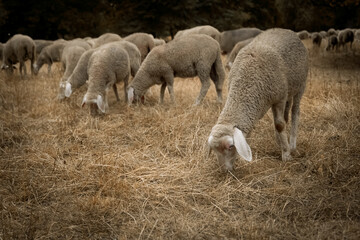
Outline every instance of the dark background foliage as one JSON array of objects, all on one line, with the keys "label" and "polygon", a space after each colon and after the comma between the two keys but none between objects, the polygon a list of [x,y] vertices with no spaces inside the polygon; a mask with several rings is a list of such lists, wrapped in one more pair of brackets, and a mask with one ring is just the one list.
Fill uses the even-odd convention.
[{"label": "dark background foliage", "polygon": [[309,31],[315,31],[326,30],[330,28],[341,29],[348,27],[353,28],[358,28],[360,24],[360,0],[345,0],[341,1],[329,0],[270,0],[266,1],[248,0],[209,0],[205,1],[195,0],[143,0],[139,1],[127,0],[91,0],[87,1],[79,0],[38,0],[34,1],[0,0],[0,41],[4,42],[11,36],[17,33],[27,34],[36,39],[49,39],[83,37],[88,36],[95,37],[106,32],[114,32],[124,36],[134,32],[147,32],[159,37],[173,35],[179,30],[195,26],[208,24],[217,28],[221,31],[243,27],[256,27],[263,29],[274,27],[288,28],[297,31],[305,29]]}]

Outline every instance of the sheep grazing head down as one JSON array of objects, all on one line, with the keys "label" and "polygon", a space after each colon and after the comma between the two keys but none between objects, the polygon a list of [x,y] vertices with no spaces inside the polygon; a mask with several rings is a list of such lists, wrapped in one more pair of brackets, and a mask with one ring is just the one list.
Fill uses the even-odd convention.
[{"label": "sheep grazing head down", "polygon": [[66,96],[67,98],[71,96],[72,92],[72,87],[71,83],[67,82],[62,82],[64,81],[60,82],[59,92],[58,97],[59,100],[63,100]]},{"label": "sheep grazing head down", "polygon": [[105,113],[106,109],[108,108],[106,100],[104,102],[104,98],[99,94],[95,97],[96,96],[91,96],[87,93],[84,97],[82,103],[82,107],[84,107],[86,103],[90,105],[90,109],[91,115],[96,115],[98,109],[103,113]]},{"label": "sheep grazing head down", "polygon": [[128,93],[128,102],[129,104],[136,103],[140,102],[144,104],[144,99],[145,99],[144,95],[140,95],[136,94],[136,93],[133,87],[129,87],[127,91]]},{"label": "sheep grazing head down", "polygon": [[210,135],[208,139],[209,151],[209,155],[211,150],[215,150],[214,151],[217,157],[219,163],[225,171],[233,171],[233,165],[237,155],[236,152],[243,158],[248,161],[252,161],[252,155],[251,150],[249,146],[246,141],[245,137],[241,130],[237,128],[219,124],[214,126]]}]

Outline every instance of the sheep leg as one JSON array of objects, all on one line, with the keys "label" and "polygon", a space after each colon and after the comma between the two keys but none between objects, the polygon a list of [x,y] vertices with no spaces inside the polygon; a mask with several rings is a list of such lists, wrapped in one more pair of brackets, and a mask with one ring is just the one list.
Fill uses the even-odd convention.
[{"label": "sheep leg", "polygon": [[160,94],[160,103],[162,104],[164,100],[164,96],[165,90],[167,85],[166,82],[161,85]]},{"label": "sheep leg", "polygon": [[168,75],[164,77],[167,88],[171,99],[171,101],[174,105],[175,103],[175,99],[173,86],[174,76],[173,74],[168,74]]},{"label": "sheep leg", "polygon": [[284,111],[286,103],[286,101],[283,101],[283,102],[276,104],[272,106],[272,110],[274,119],[275,129],[275,133],[277,142],[281,144],[280,145],[282,152],[282,161],[286,161],[291,159],[289,143],[288,142],[286,131],[286,123],[284,117]]},{"label": "sheep leg", "polygon": [[128,100],[128,90],[127,92],[129,77],[130,79],[130,74],[128,73],[124,79],[123,82],[124,80],[124,91],[125,101],[127,104]]},{"label": "sheep leg", "polygon": [[23,71],[24,72],[24,76],[28,75],[27,74],[27,71],[26,66],[24,62],[25,61],[20,61],[20,65],[19,72],[20,70],[20,74],[21,76]]},{"label": "sheep leg", "polygon": [[289,111],[292,104],[292,98],[290,98],[286,103],[284,114],[284,118],[286,123],[288,123],[289,115]]},{"label": "sheep leg", "polygon": [[201,83],[201,89],[199,94],[196,100],[195,105],[199,105],[205,97],[210,86],[210,81],[208,77],[205,77],[199,76]]},{"label": "sheep leg", "polygon": [[114,83],[112,87],[113,87],[113,90],[115,94],[117,102],[118,101],[120,101],[118,93],[116,84]]},{"label": "sheep leg", "polygon": [[51,66],[53,65],[49,64],[48,65],[48,75],[50,75],[51,71]]},{"label": "sheep leg", "polygon": [[291,151],[294,151],[296,148],[296,143],[298,126],[299,122],[300,106],[301,94],[299,94],[294,97],[294,103],[292,107],[292,111],[291,115],[292,121],[291,121],[290,140],[290,147]]}]

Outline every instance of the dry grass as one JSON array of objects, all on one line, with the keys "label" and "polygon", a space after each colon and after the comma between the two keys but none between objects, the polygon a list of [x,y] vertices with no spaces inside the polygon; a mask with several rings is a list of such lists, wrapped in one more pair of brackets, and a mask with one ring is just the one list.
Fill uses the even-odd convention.
[{"label": "dry grass", "polygon": [[171,105],[167,94],[163,105],[158,105],[159,87],[154,87],[144,106],[129,107],[122,101],[116,103],[114,94],[110,92],[110,110],[107,115],[91,120],[87,109],[81,109],[80,105],[85,89],[80,89],[67,101],[59,103],[56,99],[58,82],[61,76],[58,72],[49,77],[43,71],[39,76],[20,79],[17,72],[11,79],[1,72],[0,87],[0,223],[0,239],[243,239],[358,239],[360,235],[360,86],[360,54],[331,54],[313,55],[308,85],[302,104],[298,144],[298,151],[291,162],[281,162],[280,149],[275,145],[272,118],[269,112],[258,124],[249,141],[255,160],[250,164],[238,159],[234,175],[222,173],[218,167],[215,156],[205,157],[207,137],[219,114],[222,106],[216,104],[214,86],[210,90],[203,105],[192,107],[200,88],[198,79],[177,79],[175,84],[176,106]]}]

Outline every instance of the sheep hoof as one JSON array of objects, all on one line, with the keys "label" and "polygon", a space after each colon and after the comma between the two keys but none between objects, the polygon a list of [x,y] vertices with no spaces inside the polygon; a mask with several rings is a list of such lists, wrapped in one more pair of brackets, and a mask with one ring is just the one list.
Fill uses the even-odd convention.
[{"label": "sheep hoof", "polygon": [[282,155],[282,161],[291,161],[292,159],[292,158],[290,154],[290,152],[283,152]]}]

